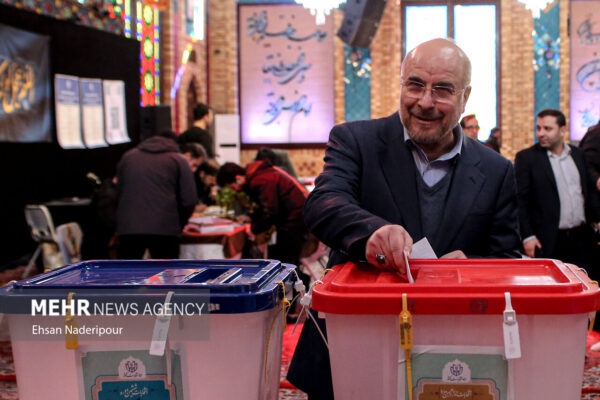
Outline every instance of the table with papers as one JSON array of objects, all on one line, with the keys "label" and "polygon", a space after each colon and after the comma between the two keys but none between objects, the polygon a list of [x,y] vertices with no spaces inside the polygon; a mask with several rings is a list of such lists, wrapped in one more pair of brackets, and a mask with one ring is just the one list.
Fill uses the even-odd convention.
[{"label": "table with papers", "polygon": [[199,217],[192,217],[184,230],[180,243],[180,259],[210,259],[241,258],[242,250],[250,234],[250,226],[247,224],[238,224],[233,221],[212,216],[203,216]]}]

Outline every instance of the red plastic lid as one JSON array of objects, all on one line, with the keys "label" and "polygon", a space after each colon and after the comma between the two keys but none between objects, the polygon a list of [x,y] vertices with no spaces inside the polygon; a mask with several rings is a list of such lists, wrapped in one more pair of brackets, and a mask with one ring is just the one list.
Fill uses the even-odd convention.
[{"label": "red plastic lid", "polygon": [[600,309],[600,292],[597,283],[590,280],[586,273],[577,266],[547,259],[465,259],[459,260],[412,260],[410,266],[415,283],[411,284],[395,273],[379,270],[369,265],[348,263],[334,267],[313,289],[313,308],[326,313],[343,314],[397,314],[401,312],[402,294],[406,292],[410,311],[416,314],[501,314],[505,308],[505,292],[511,292],[512,306],[518,314],[573,314],[590,312]]}]

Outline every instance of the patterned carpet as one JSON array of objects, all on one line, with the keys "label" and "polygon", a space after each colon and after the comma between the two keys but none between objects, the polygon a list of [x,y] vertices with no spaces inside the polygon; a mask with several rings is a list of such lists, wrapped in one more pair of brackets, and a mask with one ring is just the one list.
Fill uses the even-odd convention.
[{"label": "patterned carpet", "polygon": [[600,333],[595,332],[591,332],[588,334],[587,345],[588,350],[586,353],[586,359],[584,373],[584,380],[581,400],[600,400],[600,351],[590,351],[588,347],[600,341]]}]

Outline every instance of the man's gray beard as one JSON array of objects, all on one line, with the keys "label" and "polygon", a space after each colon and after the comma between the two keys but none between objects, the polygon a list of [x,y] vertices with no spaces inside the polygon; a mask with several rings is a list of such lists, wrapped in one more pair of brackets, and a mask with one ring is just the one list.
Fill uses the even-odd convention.
[{"label": "man's gray beard", "polygon": [[439,143],[444,136],[443,134],[439,135],[440,134],[433,136],[427,136],[422,134],[420,135],[416,135],[409,130],[407,129],[408,136],[417,144],[419,145],[430,146]]}]

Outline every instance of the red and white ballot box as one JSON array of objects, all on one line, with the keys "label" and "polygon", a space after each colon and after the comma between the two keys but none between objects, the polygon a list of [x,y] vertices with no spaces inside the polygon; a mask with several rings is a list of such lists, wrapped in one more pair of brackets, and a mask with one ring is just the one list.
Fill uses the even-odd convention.
[{"label": "red and white ballot box", "polygon": [[[583,269],[554,260],[519,260],[470,259],[466,260],[412,260],[411,269],[416,283],[407,283],[394,273],[381,271],[369,266],[349,263],[333,268],[313,290],[313,306],[326,320],[335,399],[422,400],[444,399],[449,400],[477,399],[496,400],[575,400],[581,397],[588,320],[600,306],[600,293],[597,283],[590,280]],[[407,382],[412,382],[411,394]]]}]

